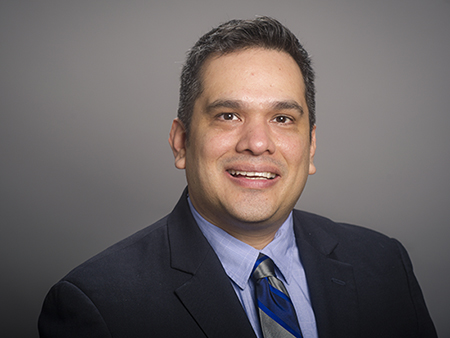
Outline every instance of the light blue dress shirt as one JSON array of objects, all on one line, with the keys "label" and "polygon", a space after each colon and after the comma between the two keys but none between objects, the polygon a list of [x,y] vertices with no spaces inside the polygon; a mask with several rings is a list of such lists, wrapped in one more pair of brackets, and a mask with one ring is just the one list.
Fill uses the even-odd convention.
[{"label": "light blue dress shirt", "polygon": [[294,236],[292,212],[277,232],[272,242],[267,245],[263,250],[259,251],[247,244],[237,239],[221,229],[208,222],[197,212],[188,197],[190,209],[199,227],[217,255],[228,276],[258,338],[263,338],[255,302],[253,281],[250,279],[253,266],[260,252],[271,258],[274,262],[276,275],[284,284],[293,303],[304,338],[318,338],[315,319],[311,304],[304,270],[300,260],[299,253]]}]

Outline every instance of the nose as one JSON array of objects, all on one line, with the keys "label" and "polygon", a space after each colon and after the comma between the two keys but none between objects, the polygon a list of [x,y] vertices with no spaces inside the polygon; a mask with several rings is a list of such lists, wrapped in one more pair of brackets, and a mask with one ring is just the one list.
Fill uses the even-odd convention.
[{"label": "nose", "polygon": [[261,121],[257,121],[253,120],[245,123],[242,127],[241,134],[238,142],[236,146],[236,151],[239,153],[243,153],[247,152],[255,156],[261,155],[265,153],[272,154],[275,150],[275,144],[273,140],[273,136],[271,133],[270,127],[267,122]]}]

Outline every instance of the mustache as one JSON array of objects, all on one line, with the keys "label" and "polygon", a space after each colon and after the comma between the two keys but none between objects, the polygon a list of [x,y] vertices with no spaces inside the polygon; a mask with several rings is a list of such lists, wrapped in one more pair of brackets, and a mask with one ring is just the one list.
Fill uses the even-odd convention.
[{"label": "mustache", "polygon": [[282,173],[285,171],[286,167],[284,163],[280,161],[269,156],[262,156],[240,155],[235,155],[225,159],[224,158],[222,164],[225,166],[230,167],[242,165],[254,167],[275,167]]}]

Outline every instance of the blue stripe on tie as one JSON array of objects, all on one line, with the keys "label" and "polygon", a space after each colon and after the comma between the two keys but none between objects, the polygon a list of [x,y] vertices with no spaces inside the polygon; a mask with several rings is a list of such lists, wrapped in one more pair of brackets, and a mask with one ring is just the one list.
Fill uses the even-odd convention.
[{"label": "blue stripe on tie", "polygon": [[254,266],[251,274],[253,274],[253,273],[260,264],[265,260],[269,258],[268,256],[262,255],[257,259],[257,260]]},{"label": "blue stripe on tie", "polygon": [[269,283],[269,287],[271,292],[282,298],[292,304],[292,302],[290,298],[283,293],[283,292],[278,289],[274,287]]},{"label": "blue stripe on tie", "polygon": [[[297,318],[293,309],[292,301],[288,298],[286,300],[286,295],[275,288],[271,287],[266,277],[260,280],[259,286],[262,291],[258,298],[258,307],[261,303],[267,311],[264,311],[268,316],[272,318],[278,323],[283,322],[284,325],[279,324],[285,328],[289,327],[292,330],[296,330],[301,337],[300,329],[298,326]],[[277,290],[277,293],[273,292],[269,292],[272,290]],[[282,297],[279,297],[278,293],[282,293]],[[270,311],[271,315],[267,312]],[[278,318],[279,320],[274,319]]]},{"label": "blue stripe on tie", "polygon": [[281,326],[293,335],[298,338],[302,338],[302,336],[300,332],[296,331],[285,323],[282,319],[265,306],[262,302],[258,300],[258,307],[263,311],[271,318],[275,321]]}]

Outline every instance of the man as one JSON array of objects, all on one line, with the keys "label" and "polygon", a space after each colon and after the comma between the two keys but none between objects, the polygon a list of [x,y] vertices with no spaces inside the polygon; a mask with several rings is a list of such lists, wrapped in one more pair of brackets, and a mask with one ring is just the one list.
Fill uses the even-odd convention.
[{"label": "man", "polygon": [[293,34],[274,19],[262,17],[249,21],[233,20],[214,29],[201,38],[190,52],[182,73],[179,111],[170,131],[169,142],[174,154],[176,167],[186,171],[188,186],[174,210],[168,216],[113,246],[76,268],[52,288],[45,301],[39,321],[40,337],[362,337],[437,337],[406,251],[397,241],[367,229],[333,222],[320,216],[293,210],[309,175],[316,173],[313,161],[316,148],[315,123],[314,77],[308,55]]}]

